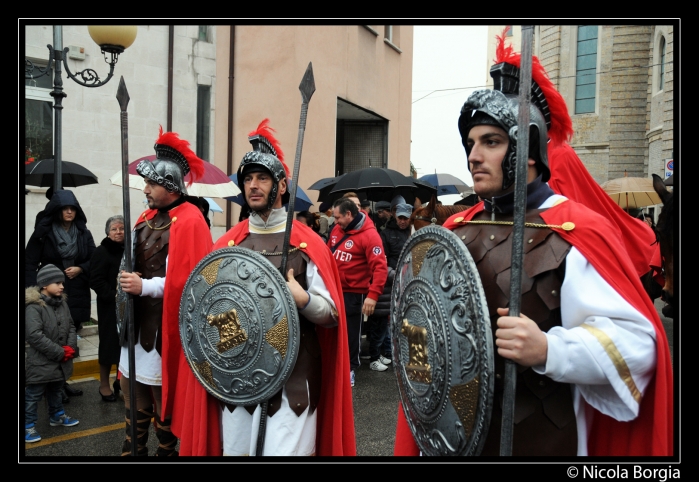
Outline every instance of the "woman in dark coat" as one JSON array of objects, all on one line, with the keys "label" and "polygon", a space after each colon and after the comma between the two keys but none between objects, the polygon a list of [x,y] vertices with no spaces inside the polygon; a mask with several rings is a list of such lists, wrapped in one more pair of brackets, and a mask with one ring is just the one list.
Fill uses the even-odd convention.
[{"label": "woman in dark coat", "polygon": [[105,230],[106,236],[95,250],[90,263],[90,286],[97,296],[97,310],[99,337],[98,360],[100,367],[100,385],[99,390],[103,401],[110,402],[116,401],[120,387],[118,379],[114,383],[114,391],[110,388],[109,379],[112,365],[118,365],[121,351],[117,329],[116,310],[116,282],[120,264],[124,250],[124,218],[120,215],[116,215],[109,218],[106,223]]},{"label": "woman in dark coat", "polygon": [[[36,278],[39,268],[51,263],[65,272],[64,292],[76,332],[80,330],[83,323],[90,321],[91,307],[91,296],[89,284],[90,272],[90,260],[95,249],[94,239],[86,226],[86,217],[73,192],[65,189],[54,192],[43,211],[37,214],[34,229],[25,249],[25,287],[36,285]],[[82,395],[82,391],[71,387],[67,383],[63,385],[65,394],[70,396]],[[64,404],[68,399],[64,396]]]},{"label": "woman in dark coat", "polygon": [[91,305],[91,296],[89,283],[90,275],[90,260],[95,249],[94,239],[86,226],[86,217],[73,192],[65,190],[60,190],[55,192],[43,211],[37,215],[34,230],[25,249],[25,287],[36,285],[36,276],[38,269],[47,264],[52,264],[64,270],[66,276],[64,288],[71,315],[77,331],[81,329],[82,323],[90,321]]}]

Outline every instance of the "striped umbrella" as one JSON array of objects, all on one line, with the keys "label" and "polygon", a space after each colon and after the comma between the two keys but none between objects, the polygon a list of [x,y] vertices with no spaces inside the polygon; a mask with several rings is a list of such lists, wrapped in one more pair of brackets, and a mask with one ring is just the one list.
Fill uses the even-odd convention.
[{"label": "striped umbrella", "polygon": [[[238,186],[220,169],[214,165],[208,162],[204,162],[205,171],[203,176],[195,182],[188,186],[191,177],[191,173],[186,175],[184,179],[187,194],[191,196],[217,198],[224,198],[241,194]],[[136,172],[136,166],[143,160],[148,160],[152,161],[156,159],[156,155],[149,155],[138,159],[130,163],[128,168],[129,176],[129,187],[141,190],[145,187],[145,180]],[[110,178],[111,183],[118,186],[122,185],[122,175],[120,170]]]}]

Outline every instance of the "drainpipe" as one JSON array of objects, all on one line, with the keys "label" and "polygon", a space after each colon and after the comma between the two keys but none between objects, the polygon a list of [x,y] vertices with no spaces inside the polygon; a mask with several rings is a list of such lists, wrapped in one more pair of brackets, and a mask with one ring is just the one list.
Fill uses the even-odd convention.
[{"label": "drainpipe", "polygon": [[[230,25],[230,32],[229,56],[228,97],[228,118],[227,141],[227,172],[231,173],[235,172],[233,168],[233,110],[234,88],[234,58],[235,36],[235,25]],[[226,231],[232,227],[232,221],[233,203],[227,200],[226,219]]]},{"label": "drainpipe", "polygon": [[166,121],[167,127],[166,132],[172,132],[173,129],[172,124],[173,88],[173,84],[174,42],[174,26],[170,24],[168,34],[168,63],[167,86],[167,116]]}]

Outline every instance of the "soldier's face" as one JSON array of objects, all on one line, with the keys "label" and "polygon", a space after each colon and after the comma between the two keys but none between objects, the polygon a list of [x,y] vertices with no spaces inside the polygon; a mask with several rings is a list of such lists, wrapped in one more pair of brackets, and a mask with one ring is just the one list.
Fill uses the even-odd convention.
[{"label": "soldier's face", "polygon": [[143,190],[150,209],[157,209],[167,207],[179,197],[179,195],[175,193],[171,193],[164,187],[149,179],[145,179],[145,186]]},{"label": "soldier's face", "polygon": [[[244,178],[244,188],[246,201],[252,211],[263,211],[267,209],[270,195],[274,184],[274,180],[269,172],[254,172],[246,174]],[[282,205],[282,196],[286,191],[286,180],[280,180],[276,199],[273,208],[280,208]]]},{"label": "soldier's face", "polygon": [[509,140],[507,133],[501,128],[491,125],[479,125],[472,127],[468,134],[467,143],[470,149],[468,160],[473,181],[474,192],[482,198],[488,199],[501,194],[503,181],[502,162],[507,151]]}]

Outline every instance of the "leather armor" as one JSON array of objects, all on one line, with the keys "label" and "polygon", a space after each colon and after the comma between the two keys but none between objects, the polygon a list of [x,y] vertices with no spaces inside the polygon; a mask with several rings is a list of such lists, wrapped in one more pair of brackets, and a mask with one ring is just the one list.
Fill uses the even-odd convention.
[{"label": "leather armor", "polygon": [[[134,271],[140,273],[143,279],[166,276],[166,264],[168,252],[171,219],[167,212],[158,212],[151,221],[139,223],[135,228],[135,262]],[[157,352],[162,355],[162,329],[163,299],[146,296],[133,296],[136,339],[146,352],[150,352],[155,345]],[[150,228],[149,223],[154,229]]]},{"label": "leather armor", "polygon": [[[517,365],[518,373],[515,400],[512,456],[553,455],[577,455],[577,429],[570,384],[556,382],[544,375],[539,375],[530,368]],[[560,290],[565,274],[565,259],[571,246],[555,232],[545,227],[524,227],[524,257],[522,273],[521,313],[534,320],[542,331],[547,332],[552,326],[561,326]],[[496,308],[509,306],[513,225],[481,224],[467,224],[452,231],[462,239],[477,266],[486,297],[494,340],[498,316]],[[504,382],[505,359],[495,350],[495,388],[491,421],[486,441],[481,456],[499,456]],[[525,222],[546,225],[539,215],[543,210],[528,210]],[[474,221],[490,221],[491,214],[484,211],[473,217]],[[497,214],[496,221],[513,221],[512,214]]]},{"label": "leather armor", "polygon": [[[315,329],[315,325],[299,313],[299,321],[301,338],[296,362],[289,378],[284,386],[290,407],[299,416],[310,406],[309,414],[317,408],[320,399],[321,379],[321,350]],[[280,268],[281,264],[281,250],[284,238],[284,232],[269,234],[250,233],[238,246],[250,249],[264,255],[275,267]],[[287,260],[286,270],[293,269],[295,279],[306,290],[306,271],[308,260],[307,256],[298,250],[291,248]],[[268,400],[267,414],[271,417],[281,408],[282,389]],[[249,413],[253,413],[257,405],[245,406]],[[228,409],[232,411],[236,407],[227,405]],[[282,273],[285,279],[287,273]]]}]

